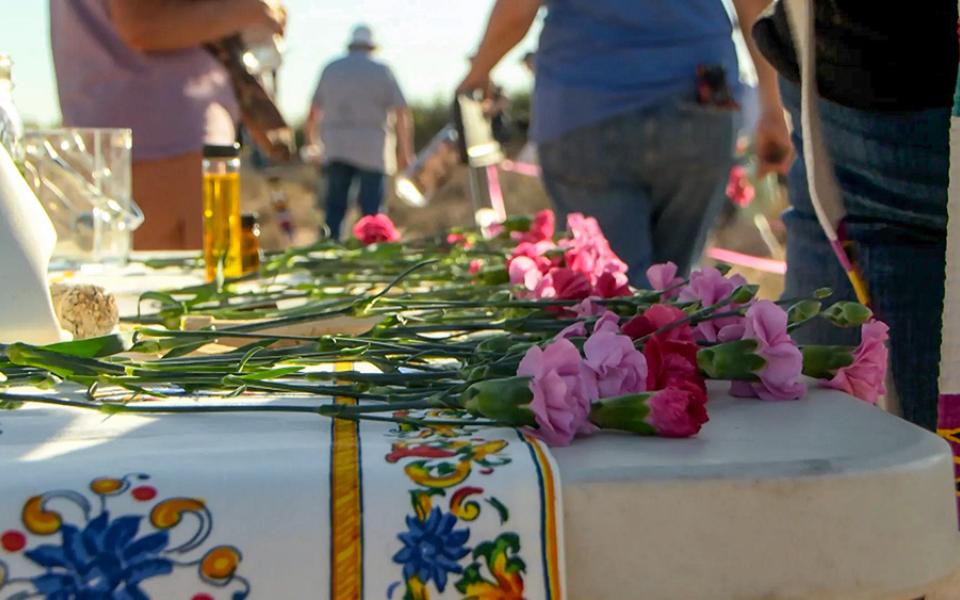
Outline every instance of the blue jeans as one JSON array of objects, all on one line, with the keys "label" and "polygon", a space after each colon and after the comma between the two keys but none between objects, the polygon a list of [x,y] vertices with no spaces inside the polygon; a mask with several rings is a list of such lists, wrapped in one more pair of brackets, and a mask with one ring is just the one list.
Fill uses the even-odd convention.
[{"label": "blue jeans", "polygon": [[[865,277],[877,317],[890,325],[891,371],[904,418],[931,431],[936,427],[938,374],[944,282],[946,209],[949,161],[949,108],[902,113],[884,113],[856,110],[823,100],[819,101],[826,145],[840,186],[847,213],[846,224],[847,237],[857,243],[858,262]],[[818,223],[809,196],[799,130],[794,132],[793,143],[799,154],[789,174],[788,183],[792,207],[783,215],[788,235],[787,269],[785,297],[805,296],[818,287],[829,286],[834,290],[834,299],[855,300],[854,292],[833,254]],[[857,330],[837,330],[825,322],[816,322],[797,331],[800,343],[855,344],[860,340]],[[782,96],[795,124],[800,123],[798,86],[781,80]]]},{"label": "blue jeans", "polygon": [[344,162],[332,161],[324,168],[327,182],[326,207],[326,223],[330,230],[332,236],[336,239],[340,239],[342,224],[347,211],[348,201],[351,188],[355,180],[359,180],[358,199],[362,215],[370,215],[381,212],[384,197],[385,177],[384,173],[360,168]]},{"label": "blue jeans", "polygon": [[655,105],[576,130],[538,147],[545,185],[562,224],[568,213],[580,212],[596,218],[610,242],[612,248],[628,265],[631,284],[647,286],[645,271],[651,264],[673,260],[685,274],[701,254],[707,236],[725,202],[724,190],[733,161],[736,128],[740,115],[733,111],[704,107],[684,99],[670,98]]}]

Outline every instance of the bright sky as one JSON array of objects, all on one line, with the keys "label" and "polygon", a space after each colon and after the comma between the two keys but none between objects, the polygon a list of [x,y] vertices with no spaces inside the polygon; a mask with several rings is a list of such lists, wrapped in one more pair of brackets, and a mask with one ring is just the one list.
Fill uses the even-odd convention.
[{"label": "bright sky", "polygon": [[[450,95],[466,70],[466,58],[476,47],[494,0],[286,0],[289,18],[286,56],[279,83],[281,109],[292,123],[302,120],[322,65],[343,53],[351,28],[360,21],[370,25],[381,48],[380,57],[391,65],[409,100],[429,100]],[[49,125],[58,123],[60,117],[50,51],[48,25],[48,0],[0,0],[0,52],[9,53],[14,60],[15,100],[24,120]],[[509,89],[524,89],[531,85],[530,77],[519,61],[524,52],[535,48],[539,23],[524,42],[498,67],[494,77]]]}]

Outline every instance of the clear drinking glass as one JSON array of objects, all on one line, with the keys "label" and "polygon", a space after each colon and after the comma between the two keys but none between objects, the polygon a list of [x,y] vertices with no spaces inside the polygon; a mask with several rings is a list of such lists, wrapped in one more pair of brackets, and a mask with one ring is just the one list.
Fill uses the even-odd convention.
[{"label": "clear drinking glass", "polygon": [[131,160],[132,134],[130,129],[86,128],[25,131],[23,142],[25,157],[25,177],[54,224],[59,239],[53,257],[73,263],[88,262],[126,264],[131,248],[133,231],[143,223],[143,216],[131,194]]}]

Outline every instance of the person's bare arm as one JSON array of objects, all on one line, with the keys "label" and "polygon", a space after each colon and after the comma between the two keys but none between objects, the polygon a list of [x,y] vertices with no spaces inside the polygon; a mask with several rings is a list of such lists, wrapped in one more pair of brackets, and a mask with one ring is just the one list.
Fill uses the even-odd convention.
[{"label": "person's bare arm", "polygon": [[323,117],[323,110],[317,105],[313,103],[310,108],[304,127],[304,140],[307,145],[317,145],[317,132],[321,121]]},{"label": "person's bare arm", "polygon": [[398,107],[394,109],[395,119],[395,125],[397,136],[397,164],[398,170],[403,171],[412,163],[414,154],[413,129],[413,119],[411,110],[406,107]]},{"label": "person's bare arm", "polygon": [[122,40],[132,48],[142,51],[169,51],[195,47],[207,42],[214,41],[251,27],[265,27],[280,33],[283,28],[283,12],[260,0],[108,0],[111,22]]},{"label": "person's bare arm", "polygon": [[759,162],[758,175],[762,176],[770,172],[785,174],[793,160],[794,154],[783,110],[775,69],[770,65],[759,51],[752,36],[752,29],[758,18],[772,1],[770,0],[733,0],[741,30],[755,67],[758,78],[758,90],[761,110],[755,133],[755,146]]},{"label": "person's bare arm", "polygon": [[463,92],[475,89],[487,89],[489,82],[489,74],[499,61],[524,38],[532,25],[541,6],[541,0],[497,0],[491,14],[479,48],[471,63],[470,71],[458,89]]}]

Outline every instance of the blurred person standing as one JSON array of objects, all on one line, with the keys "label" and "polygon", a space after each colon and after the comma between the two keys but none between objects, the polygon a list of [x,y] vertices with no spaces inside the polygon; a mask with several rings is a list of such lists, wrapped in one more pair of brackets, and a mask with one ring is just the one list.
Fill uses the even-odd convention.
[{"label": "blurred person standing", "polygon": [[[855,243],[856,255],[877,317],[889,325],[891,373],[903,418],[932,431],[937,423],[937,367],[939,363],[944,290],[948,186],[950,153],[949,128],[960,54],[957,37],[958,6],[956,0],[933,0],[914,10],[904,10],[898,3],[837,1],[814,3],[816,66],[819,111],[826,154],[832,164],[846,214],[844,225],[846,239]],[[782,98],[796,125],[792,138],[799,156],[787,176],[791,207],[784,215],[788,241],[785,297],[799,297],[822,285],[834,289],[834,300],[856,300],[855,293],[817,219],[809,191],[801,137],[799,69],[784,5],[778,1],[752,31],[760,49],[781,75]],[[825,327],[816,322],[797,331],[797,342],[812,344],[858,344],[858,331]]]},{"label": "blurred person standing", "polygon": [[[316,147],[312,154],[323,158],[326,181],[326,224],[334,238],[339,238],[347,210],[349,195],[354,182],[358,182],[358,202],[362,215],[369,215],[384,211],[385,175],[407,168],[413,158],[412,116],[400,87],[388,65],[373,59],[372,54],[377,48],[370,28],[359,24],[352,32],[347,55],[330,63],[324,68],[314,94],[305,126],[305,139],[309,147]],[[316,144],[318,125],[320,132],[320,144]],[[395,129],[396,137],[394,141],[391,129]]]},{"label": "blurred person standing", "polygon": [[203,144],[231,144],[235,138],[234,127],[239,111],[227,72],[202,45],[250,29],[265,29],[280,33],[285,16],[275,3],[256,0],[50,0],[52,48],[64,127],[120,127],[133,129],[133,195],[145,214],[145,225],[136,231],[134,241],[136,249],[200,248],[202,241],[202,192],[201,155]]},{"label": "blurred person standing", "polygon": [[[650,264],[670,260],[685,273],[700,255],[707,235],[724,202],[724,189],[733,160],[738,118],[738,61],[732,35],[732,23],[722,0],[497,0],[477,54],[460,90],[487,89],[491,68],[527,34],[542,4],[547,10],[536,56],[532,137],[538,148],[544,182],[560,220],[573,211],[596,217],[614,249],[629,266],[631,284],[646,285],[645,270]],[[763,174],[770,171],[785,172],[790,158],[789,136],[773,71],[748,42],[757,67],[762,108],[755,135]],[[769,0],[734,0],[740,22],[747,31]]]}]

